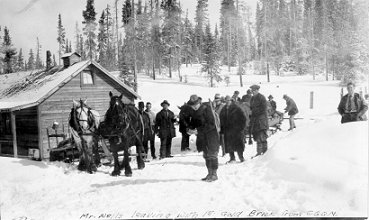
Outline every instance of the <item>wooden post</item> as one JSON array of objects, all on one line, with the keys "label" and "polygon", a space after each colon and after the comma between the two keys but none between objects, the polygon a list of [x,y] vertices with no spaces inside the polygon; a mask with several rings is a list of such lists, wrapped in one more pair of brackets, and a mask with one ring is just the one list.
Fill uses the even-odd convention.
[{"label": "wooden post", "polygon": [[[39,152],[40,160],[42,160],[44,159],[44,155],[43,140],[43,132],[42,128],[41,113],[41,108],[39,104],[37,107],[37,116],[38,132],[38,140]],[[48,131],[47,130],[47,135],[49,135]]]},{"label": "wooden post", "polygon": [[17,142],[16,125],[16,116],[14,112],[12,110],[11,115],[11,126],[13,141],[13,149],[14,157],[17,158],[18,156]]},{"label": "wooden post", "polygon": [[314,97],[314,93],[312,90],[310,93],[310,109],[313,109]]},{"label": "wooden post", "polygon": [[341,99],[343,96],[343,86],[341,89]]}]

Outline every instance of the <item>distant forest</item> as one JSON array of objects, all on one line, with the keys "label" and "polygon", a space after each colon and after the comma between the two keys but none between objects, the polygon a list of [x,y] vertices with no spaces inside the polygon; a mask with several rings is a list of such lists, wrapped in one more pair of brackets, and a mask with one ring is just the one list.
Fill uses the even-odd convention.
[{"label": "distant forest", "polygon": [[[120,71],[127,84],[135,86],[137,72],[144,73],[155,79],[157,74],[166,74],[171,78],[174,71],[182,81],[180,68],[184,65],[201,64],[203,72],[207,73],[212,87],[216,81],[221,81],[220,66],[236,67],[239,75],[245,74],[246,69],[252,67],[255,74],[269,74],[272,70],[277,76],[289,71],[300,75],[311,74],[315,80],[315,75],[324,73],[327,80],[338,79],[344,81],[360,80],[369,74],[369,0],[258,0],[256,9],[251,9],[244,0],[221,0],[220,21],[210,21],[208,14],[209,0],[198,0],[194,20],[189,20],[188,11],[183,10],[179,0],[124,0],[112,6],[108,5],[100,14],[95,11],[94,0],[86,0],[86,9],[81,12],[83,19],[82,25],[76,22],[73,39],[67,39],[61,13],[55,17],[55,23],[58,36],[55,40],[60,50],[52,52],[51,65],[60,65],[60,55],[69,52],[77,52],[85,59],[95,59],[109,71]],[[46,62],[40,58],[40,43],[37,38],[35,50],[25,51],[16,48],[12,43],[10,31],[7,27],[0,27],[0,75],[20,71],[40,69],[44,68]],[[26,52],[28,59],[24,58]],[[240,82],[242,86],[242,76]]]}]

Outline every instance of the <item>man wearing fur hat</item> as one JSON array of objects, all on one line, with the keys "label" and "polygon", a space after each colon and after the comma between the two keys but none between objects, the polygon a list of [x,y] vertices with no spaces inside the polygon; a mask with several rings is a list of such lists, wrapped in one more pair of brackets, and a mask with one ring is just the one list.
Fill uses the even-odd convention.
[{"label": "man wearing fur hat", "polygon": [[[203,156],[205,160],[208,173],[206,177],[201,179],[204,181],[211,182],[218,180],[217,172],[218,166],[218,155],[220,143],[219,142],[219,132],[218,134],[215,118],[216,113],[212,110],[214,109],[210,102],[201,103],[201,101],[197,95],[191,95],[190,100],[186,103],[194,109],[193,125],[196,130],[197,128],[197,136],[196,145],[199,152],[203,151]],[[192,133],[196,132],[190,131]]]},{"label": "man wearing fur hat", "polygon": [[164,108],[158,113],[157,113],[155,121],[155,133],[157,134],[161,141],[160,152],[160,159],[162,159],[168,157],[173,157],[171,154],[171,150],[172,138],[176,137],[175,131],[174,122],[176,122],[176,118],[173,112],[168,109],[170,105],[168,101],[164,100],[160,105]]},{"label": "man wearing fur hat", "polygon": [[267,150],[268,146],[267,145],[267,138],[268,123],[267,102],[265,96],[260,93],[259,92],[260,86],[258,85],[252,85],[250,88],[253,94],[250,105],[251,111],[251,119],[250,117],[251,122],[250,127],[251,125],[251,132],[255,141],[257,142],[257,152],[256,156],[264,154]]},{"label": "man wearing fur hat", "polygon": [[229,163],[235,163],[235,156],[234,152],[237,152],[239,158],[242,163],[244,160],[243,154],[244,150],[244,130],[246,126],[246,117],[245,113],[241,107],[236,104],[230,96],[225,97],[226,102],[226,106],[222,110],[220,114],[221,129],[220,133],[224,135],[225,153],[229,153],[230,157]]}]

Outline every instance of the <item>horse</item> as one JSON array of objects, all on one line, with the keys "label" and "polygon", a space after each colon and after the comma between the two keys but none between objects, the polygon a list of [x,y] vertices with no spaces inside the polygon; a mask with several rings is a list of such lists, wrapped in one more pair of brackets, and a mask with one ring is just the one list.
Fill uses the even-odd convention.
[{"label": "horse", "polygon": [[[120,170],[124,168],[125,170],[125,176],[132,177],[132,170],[129,163],[130,159],[129,147],[136,146],[138,169],[143,169],[145,165],[143,157],[144,153],[143,146],[144,129],[142,117],[134,105],[126,104],[122,103],[122,94],[119,96],[115,96],[109,91],[110,101],[110,105],[105,115],[105,118],[100,130],[103,135],[108,137],[110,148],[112,152],[114,160],[114,169],[111,175],[116,176],[120,175]],[[122,164],[119,164],[118,155],[118,151],[124,151],[124,156]]]},{"label": "horse", "polygon": [[78,102],[73,99],[73,106],[70,113],[69,122],[70,127],[72,128],[71,131],[74,141],[80,153],[80,158],[79,162],[78,169],[82,171],[87,171],[88,173],[92,173],[97,171],[97,166],[100,162],[100,158],[98,152],[98,146],[97,133],[100,123],[100,116],[98,112],[90,108],[86,103],[87,100],[83,101],[81,100]]}]

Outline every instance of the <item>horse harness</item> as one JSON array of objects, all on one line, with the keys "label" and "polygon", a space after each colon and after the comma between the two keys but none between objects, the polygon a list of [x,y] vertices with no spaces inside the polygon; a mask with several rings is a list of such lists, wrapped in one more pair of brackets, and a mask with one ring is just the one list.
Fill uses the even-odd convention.
[{"label": "horse harness", "polygon": [[[95,131],[91,129],[94,127],[94,126],[92,118],[93,117],[93,113],[91,112],[91,108],[85,104],[81,101],[80,102],[80,107],[75,108],[73,105],[72,111],[71,118],[72,116],[73,124],[74,124],[73,128],[77,131],[78,135],[95,135]],[[88,127],[86,128],[88,129],[83,129],[81,125],[80,126],[80,122],[87,122]],[[87,114],[87,120],[83,119],[80,118],[83,112]],[[77,109],[80,108],[81,108],[81,110],[77,118]],[[88,109],[86,113],[84,106]]]}]

